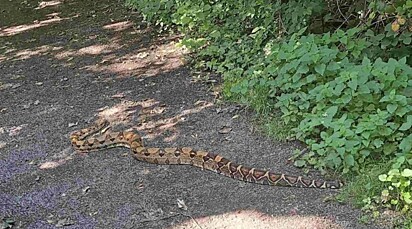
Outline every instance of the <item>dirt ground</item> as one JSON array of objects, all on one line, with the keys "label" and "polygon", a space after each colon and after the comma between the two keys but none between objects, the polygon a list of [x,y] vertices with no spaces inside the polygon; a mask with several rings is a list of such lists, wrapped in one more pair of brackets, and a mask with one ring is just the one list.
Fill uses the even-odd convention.
[{"label": "dirt ground", "polygon": [[220,103],[218,93],[219,77],[201,77],[186,66],[183,57],[185,50],[177,47],[178,36],[157,36],[156,29],[144,27],[138,14],[127,9],[122,0],[107,1],[55,0],[43,2],[30,0],[18,1],[0,0],[0,110],[0,214],[4,227],[23,228],[195,228],[379,228],[378,226],[359,224],[360,210],[330,200],[339,191],[274,187],[245,183],[190,166],[166,166],[150,164],[134,160],[123,147],[84,154],[77,153],[71,148],[68,136],[72,131],[86,127],[99,117],[111,120],[118,128],[139,131],[142,135],[146,145],[155,147],[186,146],[218,153],[239,163],[297,175],[303,173],[287,162],[297,144],[276,142],[256,131],[252,121],[253,114],[238,106]]}]

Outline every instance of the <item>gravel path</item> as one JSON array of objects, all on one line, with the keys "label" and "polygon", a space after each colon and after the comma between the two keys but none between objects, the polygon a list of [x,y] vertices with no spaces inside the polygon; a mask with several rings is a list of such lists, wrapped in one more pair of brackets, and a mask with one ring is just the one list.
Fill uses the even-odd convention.
[{"label": "gravel path", "polygon": [[338,191],[274,187],[245,183],[189,166],[160,166],[133,160],[125,149],[118,148],[81,155],[72,150],[68,137],[70,132],[87,126],[99,116],[119,124],[118,129],[132,129],[142,133],[146,145],[159,147],[176,146],[188,146],[221,154],[240,163],[292,174],[303,174],[287,162],[297,144],[276,142],[255,131],[252,121],[253,114],[237,106],[219,103],[218,90],[218,76],[199,77],[186,67],[182,57],[184,50],[176,48],[177,37],[157,35],[155,29],[142,26],[139,15],[126,9],[122,1],[88,1],[74,0],[41,2],[0,0],[2,5],[0,20],[0,214],[4,223],[19,228],[250,228],[379,228],[372,225],[359,224],[360,211],[330,200]]}]

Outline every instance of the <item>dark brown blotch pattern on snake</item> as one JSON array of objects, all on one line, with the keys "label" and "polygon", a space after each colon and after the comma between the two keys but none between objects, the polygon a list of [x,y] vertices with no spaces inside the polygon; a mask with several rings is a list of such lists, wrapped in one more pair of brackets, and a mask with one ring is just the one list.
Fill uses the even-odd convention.
[{"label": "dark brown blotch pattern on snake", "polygon": [[336,189],[342,187],[342,183],[338,181],[327,181],[307,179],[301,177],[274,173],[269,171],[261,170],[237,164],[217,154],[201,151],[196,151],[189,147],[177,148],[148,148],[144,147],[140,135],[133,132],[123,131],[125,132],[109,132],[109,122],[104,120],[96,123],[92,126],[72,133],[70,137],[73,147],[80,152],[88,152],[111,147],[125,147],[130,148],[133,157],[138,160],[156,164],[183,164],[190,165],[215,172],[238,180],[267,185],[278,186],[296,187],[317,188],[327,188]]}]

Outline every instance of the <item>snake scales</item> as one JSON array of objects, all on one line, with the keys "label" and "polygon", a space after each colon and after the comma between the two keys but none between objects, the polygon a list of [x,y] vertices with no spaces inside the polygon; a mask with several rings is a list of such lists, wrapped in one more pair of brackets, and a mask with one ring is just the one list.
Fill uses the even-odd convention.
[{"label": "snake scales", "polygon": [[70,137],[73,147],[80,152],[88,152],[111,147],[126,147],[131,149],[133,157],[137,160],[155,164],[163,164],[190,165],[215,172],[239,180],[266,185],[279,186],[315,188],[324,188],[337,189],[344,185],[338,181],[327,181],[307,179],[298,176],[294,176],[283,174],[277,174],[272,172],[249,167],[237,164],[219,155],[201,151],[196,151],[189,147],[177,148],[150,148],[144,147],[140,136],[136,133],[127,131],[121,132],[112,132],[108,131],[110,122],[105,120],[98,121],[90,127],[73,132]]}]

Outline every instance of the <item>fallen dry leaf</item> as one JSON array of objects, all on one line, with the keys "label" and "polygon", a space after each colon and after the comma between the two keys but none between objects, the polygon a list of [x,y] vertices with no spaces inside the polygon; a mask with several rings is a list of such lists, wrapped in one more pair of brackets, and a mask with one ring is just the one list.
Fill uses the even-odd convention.
[{"label": "fallen dry leaf", "polygon": [[69,218],[65,219],[58,220],[57,224],[54,226],[58,227],[62,227],[69,226],[75,224],[75,222]]},{"label": "fallen dry leaf", "polygon": [[194,103],[195,106],[199,105],[203,105],[207,104],[207,101],[201,100],[199,100]]},{"label": "fallen dry leaf", "polygon": [[41,169],[52,169],[57,167],[63,164],[68,160],[66,159],[59,159],[61,160],[48,162],[43,163],[38,167]]},{"label": "fallen dry leaf", "polygon": [[115,98],[124,98],[125,97],[124,93],[120,93],[116,94],[110,97]]},{"label": "fallen dry leaf", "polygon": [[400,27],[399,23],[396,21],[394,21],[391,25],[391,27],[394,32],[398,32],[398,31]]},{"label": "fallen dry leaf", "polygon": [[145,187],[143,183],[139,183],[137,186],[138,189],[144,189],[144,187]]},{"label": "fallen dry leaf", "polygon": [[25,76],[21,75],[15,75],[11,77],[12,80],[16,80],[21,78],[25,78]]},{"label": "fallen dry leaf", "polygon": [[143,52],[138,54],[137,53],[136,58],[142,59],[150,55],[148,54],[150,53],[145,52]]},{"label": "fallen dry leaf", "polygon": [[9,129],[9,136],[14,136],[19,134],[19,133],[23,128],[24,127],[28,126],[26,125],[28,124],[24,124],[19,126],[14,126]]},{"label": "fallen dry leaf", "polygon": [[184,210],[187,211],[188,209],[188,208],[185,203],[184,200],[180,199],[177,199],[177,203],[179,208]]},{"label": "fallen dry leaf", "polygon": [[50,169],[58,167],[60,164],[57,162],[44,162],[46,163],[42,163],[39,167],[41,169]]},{"label": "fallen dry leaf", "polygon": [[99,108],[98,111],[103,111],[109,108],[109,106],[104,106],[106,107]]},{"label": "fallen dry leaf", "polygon": [[227,126],[223,126],[218,132],[221,134],[226,134],[232,131],[232,128]]},{"label": "fallen dry leaf", "polygon": [[150,174],[150,170],[145,168],[144,170],[143,168],[143,174],[145,175]]},{"label": "fallen dry leaf", "polygon": [[0,83],[0,90],[3,90],[8,88],[13,87],[13,84],[9,83],[3,84]]},{"label": "fallen dry leaf", "polygon": [[234,119],[236,119],[240,117],[239,115],[235,115],[231,118]]},{"label": "fallen dry leaf", "polygon": [[406,19],[401,16],[397,16],[397,21],[400,25],[404,25],[406,23]]},{"label": "fallen dry leaf", "polygon": [[86,186],[86,187],[82,189],[83,194],[85,194],[89,191],[90,187],[91,186]]},{"label": "fallen dry leaf", "polygon": [[13,85],[12,88],[13,89],[15,89],[21,86],[21,84],[19,83],[17,83]]},{"label": "fallen dry leaf", "polygon": [[156,107],[152,109],[151,113],[158,114],[164,113],[162,112],[166,109],[163,107]]},{"label": "fallen dry leaf", "polygon": [[193,135],[192,133],[191,137],[195,139],[199,139],[198,135],[196,134]]},{"label": "fallen dry leaf", "polygon": [[68,126],[69,127],[77,126],[78,125],[77,121],[76,123],[69,123]]}]

